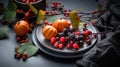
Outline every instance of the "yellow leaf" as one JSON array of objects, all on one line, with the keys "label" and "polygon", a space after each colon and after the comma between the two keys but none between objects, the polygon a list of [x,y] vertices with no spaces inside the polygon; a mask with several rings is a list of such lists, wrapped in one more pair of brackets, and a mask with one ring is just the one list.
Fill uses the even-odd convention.
[{"label": "yellow leaf", "polygon": [[75,10],[73,10],[72,12],[71,10],[69,17],[70,15],[70,18],[72,25],[73,28],[78,29],[80,21],[80,18]]},{"label": "yellow leaf", "polygon": [[42,10],[39,10],[39,11],[36,24],[42,24],[44,19],[45,15],[46,12]]}]

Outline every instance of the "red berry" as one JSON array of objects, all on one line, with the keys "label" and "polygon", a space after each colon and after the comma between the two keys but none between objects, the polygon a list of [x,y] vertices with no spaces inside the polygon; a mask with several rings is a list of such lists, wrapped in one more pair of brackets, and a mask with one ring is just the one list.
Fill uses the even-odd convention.
[{"label": "red berry", "polygon": [[92,32],[90,30],[86,30],[87,35],[90,35]]},{"label": "red berry", "polygon": [[65,41],[65,37],[61,37],[60,40],[61,43],[64,43]]},{"label": "red berry", "polygon": [[71,45],[69,44],[67,44],[67,48],[70,49],[71,47]]},{"label": "red berry", "polygon": [[48,25],[48,21],[46,19],[44,22],[45,25]]},{"label": "red berry", "polygon": [[53,36],[50,40],[50,42],[52,45],[56,42],[56,38],[54,37]]},{"label": "red berry", "polygon": [[88,34],[86,31],[82,31],[82,35],[83,34],[85,38],[86,36],[87,38]]},{"label": "red berry", "polygon": [[93,35],[95,39],[97,37],[97,33],[95,33]]},{"label": "red berry", "polygon": [[21,39],[21,38],[17,36],[16,39],[18,41],[22,40]]},{"label": "red berry", "polygon": [[87,23],[85,21],[83,25],[85,26],[83,27],[86,27]]},{"label": "red berry", "polygon": [[27,59],[27,53],[24,53],[23,56],[25,56]]},{"label": "red berry", "polygon": [[78,31],[74,33],[76,33],[76,35],[78,35],[80,34],[80,31]]},{"label": "red berry", "polygon": [[73,45],[75,43],[72,41],[70,41],[70,45]]},{"label": "red berry", "polygon": [[79,45],[77,44],[73,44],[73,48],[75,49],[79,49]]},{"label": "red berry", "polygon": [[53,46],[56,48],[60,47],[59,46],[59,45],[56,41]]},{"label": "red berry", "polygon": [[52,26],[53,23],[51,22],[48,24]]},{"label": "red berry", "polygon": [[25,18],[28,18],[30,16],[30,12],[26,12],[25,14]]},{"label": "red berry", "polygon": [[22,59],[23,59],[24,62],[27,58],[27,57],[23,55]]},{"label": "red berry", "polygon": [[18,57],[18,60],[21,56],[21,54],[19,52],[16,56],[17,59]]},{"label": "red berry", "polygon": [[64,46],[63,44],[59,44],[58,48],[62,49]]},{"label": "red berry", "polygon": [[50,6],[53,8],[57,7],[53,4]]},{"label": "red berry", "polygon": [[89,37],[88,35],[85,39],[87,40],[91,38]]}]

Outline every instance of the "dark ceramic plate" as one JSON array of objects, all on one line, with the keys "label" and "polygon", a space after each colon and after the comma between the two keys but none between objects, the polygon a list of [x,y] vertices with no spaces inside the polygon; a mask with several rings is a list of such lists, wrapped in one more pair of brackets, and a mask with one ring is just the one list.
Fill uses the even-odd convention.
[{"label": "dark ceramic plate", "polygon": [[[33,33],[33,42],[37,44],[34,45],[37,45],[40,49],[41,50],[44,52],[53,56],[64,58],[74,58],[79,57],[86,52],[91,48],[92,48],[97,41],[97,40],[99,37],[96,38],[92,40],[92,41],[91,45],[86,45],[88,44],[84,43],[83,47],[79,48],[81,49],[76,50],[72,50],[65,48],[61,49],[57,49],[52,46],[51,46],[49,41],[45,39],[41,32],[41,26],[38,26]],[[90,22],[87,26],[88,29],[94,33],[97,33],[97,31],[91,24]]]}]

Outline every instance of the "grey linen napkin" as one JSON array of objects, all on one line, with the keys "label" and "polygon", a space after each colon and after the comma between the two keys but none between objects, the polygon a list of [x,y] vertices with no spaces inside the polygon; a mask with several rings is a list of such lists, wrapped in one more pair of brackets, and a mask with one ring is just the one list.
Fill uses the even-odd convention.
[{"label": "grey linen napkin", "polygon": [[[76,61],[76,63],[78,66],[79,67],[120,67],[120,0],[98,0],[98,4],[99,3],[103,6],[105,10],[107,10],[104,14],[100,16],[98,22],[97,20],[96,28],[101,32],[106,32],[104,39],[102,39],[99,43],[98,42],[95,46],[82,56],[82,58]],[[112,28],[108,28],[108,29],[100,26],[107,26]]]}]

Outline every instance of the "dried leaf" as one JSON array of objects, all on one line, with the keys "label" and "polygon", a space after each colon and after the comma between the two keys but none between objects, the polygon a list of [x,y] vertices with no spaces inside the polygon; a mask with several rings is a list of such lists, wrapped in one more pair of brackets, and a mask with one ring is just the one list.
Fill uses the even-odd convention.
[{"label": "dried leaf", "polygon": [[38,47],[35,46],[30,42],[26,43],[24,43],[20,44],[20,45],[17,51],[18,53],[22,54],[26,53],[28,57],[30,57],[34,55],[38,50]]}]

